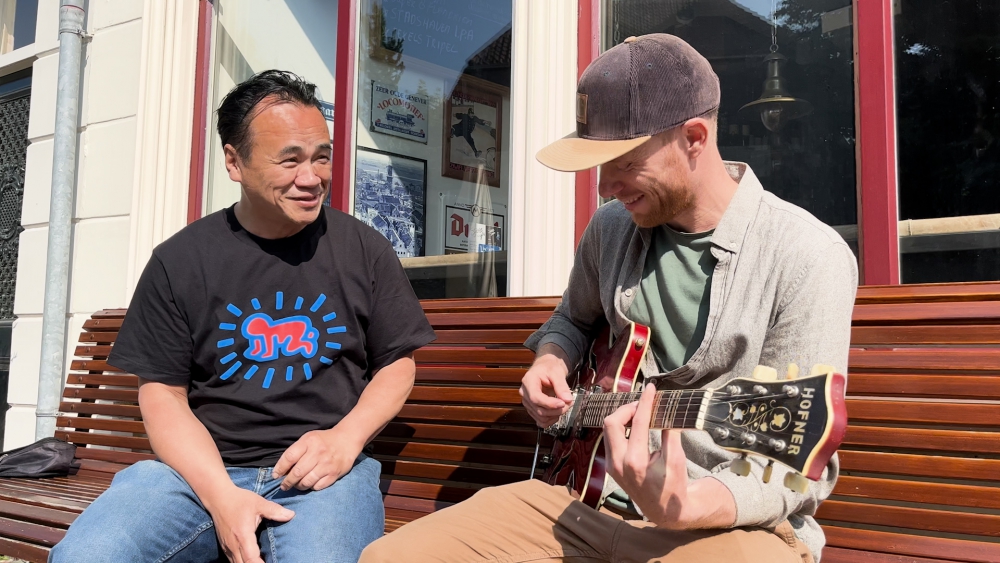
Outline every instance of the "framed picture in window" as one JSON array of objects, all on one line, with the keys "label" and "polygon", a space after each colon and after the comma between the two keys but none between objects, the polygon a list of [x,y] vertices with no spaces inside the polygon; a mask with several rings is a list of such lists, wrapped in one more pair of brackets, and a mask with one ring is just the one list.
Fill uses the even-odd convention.
[{"label": "framed picture in window", "polygon": [[423,160],[401,155],[358,146],[356,155],[355,216],[387,237],[399,258],[423,256],[425,247],[427,163]]},{"label": "framed picture in window", "polygon": [[495,187],[500,186],[503,109],[503,88],[486,81],[465,76],[455,84],[452,94],[444,99],[444,120],[442,160],[442,176],[471,182],[482,183]]}]

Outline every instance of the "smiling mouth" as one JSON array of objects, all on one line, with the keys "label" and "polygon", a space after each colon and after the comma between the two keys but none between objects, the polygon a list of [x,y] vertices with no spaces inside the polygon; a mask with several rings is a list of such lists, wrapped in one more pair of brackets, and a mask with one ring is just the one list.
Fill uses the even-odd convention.
[{"label": "smiling mouth", "polygon": [[642,197],[644,197],[642,195],[638,195],[630,198],[625,198],[619,197],[615,198],[617,199],[623,204],[627,206],[637,201]]}]

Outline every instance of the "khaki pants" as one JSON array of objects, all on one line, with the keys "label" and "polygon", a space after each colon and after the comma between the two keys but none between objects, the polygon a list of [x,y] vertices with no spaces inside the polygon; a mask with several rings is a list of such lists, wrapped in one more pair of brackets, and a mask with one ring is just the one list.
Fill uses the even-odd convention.
[{"label": "khaki pants", "polygon": [[392,562],[485,562],[508,563],[566,561],[581,562],[662,563],[812,563],[813,559],[806,546],[797,540],[787,521],[773,531],[759,528],[687,531],[667,531],[641,520],[626,521],[608,513],[596,511],[573,498],[564,487],[551,486],[536,479],[504,486],[484,489],[466,501],[414,521],[370,544],[362,553],[361,563]]}]

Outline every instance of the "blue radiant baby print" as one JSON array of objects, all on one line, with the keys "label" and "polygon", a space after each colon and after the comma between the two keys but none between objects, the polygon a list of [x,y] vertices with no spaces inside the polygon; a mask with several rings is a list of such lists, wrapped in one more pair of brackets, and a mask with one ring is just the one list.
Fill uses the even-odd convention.
[{"label": "blue radiant baby print", "polygon": [[[242,378],[249,381],[262,368],[266,369],[262,384],[265,389],[269,389],[276,371],[283,369],[286,381],[292,382],[298,367],[307,382],[311,379],[316,368],[334,363],[334,359],[321,353],[321,349],[341,350],[341,343],[330,340],[319,341],[323,332],[311,314],[318,314],[327,297],[321,293],[307,311],[303,311],[304,299],[298,296],[293,306],[294,312],[285,316],[280,313],[284,308],[283,293],[278,291],[275,295],[275,314],[261,312],[262,307],[259,299],[251,299],[251,305],[256,312],[244,317],[244,311],[230,303],[225,309],[234,317],[242,320],[238,323],[224,322],[219,325],[219,330],[239,332],[243,338],[237,343],[238,337],[221,339],[217,344],[218,349],[238,347],[249,365]],[[233,350],[219,359],[219,363],[228,367],[219,379],[227,380],[241,370],[244,361],[235,361],[241,354]],[[324,327],[327,335],[342,334],[348,332],[345,325]],[[329,323],[338,317],[334,311],[321,316],[322,323]],[[319,355],[318,362],[314,367],[309,361]],[[286,365],[276,365],[282,360],[287,360]],[[302,363],[293,363],[293,359],[299,359]]]}]

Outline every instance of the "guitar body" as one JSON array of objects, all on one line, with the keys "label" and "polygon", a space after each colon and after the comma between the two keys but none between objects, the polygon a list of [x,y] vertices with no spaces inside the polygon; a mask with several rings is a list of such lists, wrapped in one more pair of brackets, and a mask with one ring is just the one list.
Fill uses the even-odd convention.
[{"label": "guitar body", "polygon": [[[596,509],[604,502],[603,491],[607,476],[606,470],[607,464],[601,430],[596,428],[574,428],[564,435],[556,437],[551,455],[551,463],[542,476],[542,480],[550,484],[566,486],[576,493],[581,501]],[[586,365],[577,375],[577,386],[600,393],[624,393],[634,391],[639,378],[639,372],[643,358],[648,349],[650,328],[637,324],[631,323],[609,346],[605,345],[610,341],[610,330],[607,326],[593,346],[593,365]]]}]

